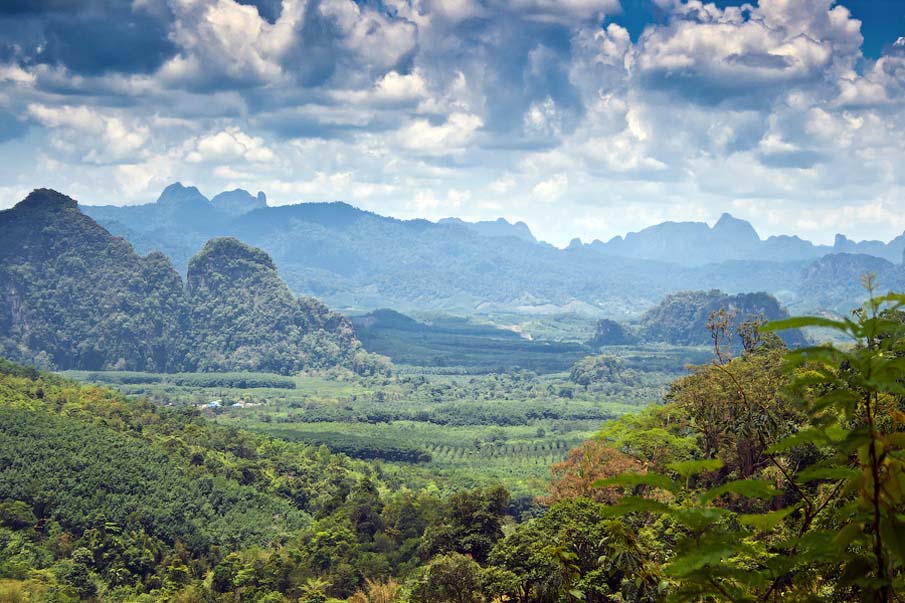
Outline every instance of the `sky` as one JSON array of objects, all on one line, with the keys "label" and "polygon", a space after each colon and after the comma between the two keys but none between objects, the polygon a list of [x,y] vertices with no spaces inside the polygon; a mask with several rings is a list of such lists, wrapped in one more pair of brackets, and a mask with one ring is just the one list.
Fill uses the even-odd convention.
[{"label": "sky", "polygon": [[11,206],[33,188],[52,187],[89,205],[150,203],[174,180],[197,186],[207,196],[238,187],[266,193],[270,204],[341,200],[378,213],[403,218],[523,219],[539,238],[563,246],[573,237],[605,239],[667,220],[715,221],[723,211],[751,221],[762,236],[788,233],[826,244],[839,231],[855,239],[889,239],[905,231],[905,0],[763,0],[751,3],[647,0],[1,0],[0,5],[0,208]]}]

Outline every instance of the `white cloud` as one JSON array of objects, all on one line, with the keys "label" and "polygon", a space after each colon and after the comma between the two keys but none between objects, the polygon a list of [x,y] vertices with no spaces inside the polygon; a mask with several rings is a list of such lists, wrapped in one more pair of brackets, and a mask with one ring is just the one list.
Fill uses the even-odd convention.
[{"label": "white cloud", "polygon": [[0,65],[0,81],[10,82],[14,84],[27,85],[29,86],[34,84],[35,80],[35,75],[27,71],[17,64],[13,63],[9,63],[5,65]]},{"label": "white cloud", "polygon": [[464,113],[453,113],[442,123],[438,125],[432,125],[427,119],[417,119],[412,121],[398,132],[399,143],[406,148],[420,153],[441,155],[460,153],[472,141],[476,132],[483,124],[482,119],[476,115]]},{"label": "white cloud", "polygon": [[532,18],[544,21],[565,22],[576,20],[583,20],[594,19],[602,21],[605,15],[610,15],[621,10],[619,0],[512,0],[511,4],[514,9],[527,12]]},{"label": "white cloud", "polygon": [[244,161],[250,163],[266,163],[275,160],[275,154],[266,145],[262,138],[250,136],[235,126],[230,126],[221,131],[199,137],[193,144],[193,149],[186,154],[186,160],[191,163],[223,163]]},{"label": "white cloud", "polygon": [[385,74],[375,85],[374,96],[377,100],[392,102],[402,102],[416,100],[423,97],[427,94],[427,85],[421,74],[416,71],[409,74],[400,74],[394,70]]},{"label": "white cloud", "polygon": [[[10,190],[51,184],[92,201],[127,203],[151,200],[171,180],[195,181],[208,192],[236,186],[265,191],[277,203],[338,198],[393,216],[523,217],[541,238],[564,244],[573,236],[604,238],[663,219],[712,219],[730,207],[753,219],[767,234],[799,220],[817,237],[848,222],[855,231],[885,236],[905,227],[894,214],[905,186],[905,44],[892,45],[876,60],[862,57],[859,24],[839,0],[769,0],[729,6],[690,0],[656,0],[664,17],[646,28],[634,44],[620,21],[616,0],[387,0],[379,5],[348,0],[283,0],[279,17],[271,24],[253,7],[230,0],[152,0],[140,9],[164,16],[171,53],[158,66],[134,71],[79,71],[60,62],[45,65],[22,45],[0,67],[0,142]],[[550,201],[569,219],[550,220]]]},{"label": "white cloud", "polygon": [[90,163],[113,163],[131,160],[140,156],[150,138],[150,129],[146,124],[134,121],[127,121],[117,116],[103,113],[84,106],[49,106],[41,104],[30,104],[27,108],[29,117],[52,130],[51,144],[64,153]]},{"label": "white cloud", "polygon": [[532,192],[537,199],[544,202],[550,202],[556,200],[568,191],[569,185],[569,180],[567,174],[557,174],[549,179],[539,182],[533,187]]},{"label": "white cloud", "polygon": [[171,0],[170,6],[175,18],[169,38],[180,50],[178,54],[166,62],[159,71],[160,78],[167,84],[189,86],[236,83],[243,85],[257,85],[276,82],[283,76],[283,70],[280,61],[297,41],[298,29],[306,7],[306,0],[284,0],[280,18],[272,25],[261,17],[255,7],[239,4],[232,0]]},{"label": "white cloud", "polygon": [[414,48],[416,41],[416,29],[414,25],[402,20],[394,20],[374,10],[360,6],[352,0],[321,0],[319,7],[320,14],[333,20],[342,33],[341,42],[343,46],[357,54],[360,59],[370,66],[382,69],[393,68],[408,53]]}]

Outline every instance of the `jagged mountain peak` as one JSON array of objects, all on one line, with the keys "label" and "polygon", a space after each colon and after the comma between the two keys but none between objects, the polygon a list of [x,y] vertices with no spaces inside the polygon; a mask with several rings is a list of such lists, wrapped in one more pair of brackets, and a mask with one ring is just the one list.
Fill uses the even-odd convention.
[{"label": "jagged mountain peak", "polygon": [[735,244],[748,244],[755,245],[760,242],[760,238],[756,231],[748,221],[736,218],[728,213],[723,213],[713,227],[712,232],[716,235],[731,238]]},{"label": "jagged mountain peak", "polygon": [[537,242],[537,241],[527,224],[521,221],[511,222],[505,218],[501,217],[494,220],[471,222],[466,221],[459,218],[450,217],[439,220],[437,224],[455,224],[466,228],[480,235],[490,237],[513,237],[531,242]]},{"label": "jagged mountain peak", "polygon": [[211,203],[215,208],[224,212],[232,216],[238,216],[247,213],[256,209],[267,207],[266,195],[263,191],[259,191],[256,196],[241,188],[238,188],[230,191],[225,191],[218,194],[211,199]]},{"label": "jagged mountain peak", "polygon": [[180,182],[175,182],[165,188],[157,199],[156,203],[160,205],[184,205],[191,204],[195,205],[200,204],[208,205],[211,202],[194,186],[185,186]]}]

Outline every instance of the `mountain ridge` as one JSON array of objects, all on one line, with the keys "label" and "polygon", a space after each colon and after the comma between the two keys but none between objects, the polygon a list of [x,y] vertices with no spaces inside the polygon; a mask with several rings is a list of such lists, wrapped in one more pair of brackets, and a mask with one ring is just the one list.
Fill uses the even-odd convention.
[{"label": "mountain ridge", "polygon": [[[139,206],[86,206],[82,209],[110,231],[129,240],[142,253],[160,249],[184,276],[191,256],[211,238],[230,236],[262,249],[273,258],[280,273],[295,293],[321,298],[333,307],[356,313],[388,306],[402,311],[446,311],[474,313],[515,312],[525,314],[578,313],[622,319],[636,317],[672,291],[720,289],[730,294],[764,289],[794,312],[852,307],[864,298],[857,288],[861,273],[870,269],[872,257],[882,257],[899,267],[905,235],[883,245],[838,238],[836,247],[820,246],[793,235],[772,236],[762,240],[750,223],[724,213],[712,226],[702,222],[668,222],[604,242],[583,243],[576,239],[564,250],[535,239],[528,228],[502,220],[468,223],[458,219],[406,220],[383,216],[340,201],[274,206],[263,204],[243,190],[237,194],[254,208],[235,216],[200,200],[191,188],[180,184],[172,190],[195,200],[182,207],[174,202]],[[873,252],[845,265],[855,289],[835,289],[837,297],[823,299],[819,308],[812,305],[804,278],[813,262],[841,249],[849,253]],[[894,268],[880,285],[899,286],[902,270]],[[830,269],[825,262],[816,269]]]},{"label": "mountain ridge", "polygon": [[[278,275],[275,264],[268,254],[232,239],[211,239],[192,259],[185,283],[164,253],[156,251],[140,256],[126,239],[114,236],[80,210],[75,200],[49,189],[36,189],[13,208],[0,212],[0,238],[6,243],[0,252],[0,355],[45,367],[93,369],[109,368],[169,372],[181,370],[262,370],[285,373],[311,368],[364,366],[367,359],[360,356],[360,345],[349,322],[317,300],[295,296]],[[196,204],[198,196],[184,187],[166,202]]]}]

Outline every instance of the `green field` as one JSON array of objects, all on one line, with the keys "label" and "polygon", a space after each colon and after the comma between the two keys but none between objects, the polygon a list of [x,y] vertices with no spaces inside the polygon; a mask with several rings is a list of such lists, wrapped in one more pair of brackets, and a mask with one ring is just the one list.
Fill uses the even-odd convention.
[{"label": "green field", "polygon": [[[389,357],[395,364],[451,368],[463,373],[484,374],[524,369],[545,373],[567,370],[574,362],[593,351],[575,339],[540,340],[523,330],[521,324],[504,319],[498,324],[479,322],[472,319],[446,315],[427,316],[417,320],[390,310],[379,310],[363,316],[353,316],[351,319],[364,346],[369,351]],[[588,331],[592,330],[590,321],[582,321]]]},{"label": "green field", "polygon": [[[401,366],[394,376],[360,377],[345,373],[288,377],[255,373],[225,373],[173,374],[69,371],[64,374],[83,381],[110,384],[129,395],[146,397],[159,404],[194,406],[202,413],[223,424],[245,427],[287,440],[321,445],[356,458],[380,461],[385,472],[404,485],[421,486],[434,483],[442,492],[501,482],[517,496],[535,496],[543,493],[552,464],[562,459],[570,449],[591,436],[607,420],[660,401],[669,382],[684,371],[686,363],[705,361],[707,350],[658,346],[610,348],[606,351],[620,357],[631,378],[627,383],[603,383],[584,388],[570,381],[568,373],[539,374],[525,370],[479,375],[444,373],[436,367]],[[216,408],[205,408],[214,399],[221,405]]]}]

